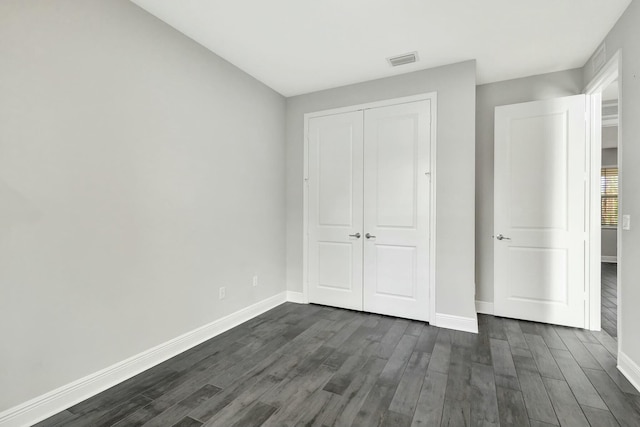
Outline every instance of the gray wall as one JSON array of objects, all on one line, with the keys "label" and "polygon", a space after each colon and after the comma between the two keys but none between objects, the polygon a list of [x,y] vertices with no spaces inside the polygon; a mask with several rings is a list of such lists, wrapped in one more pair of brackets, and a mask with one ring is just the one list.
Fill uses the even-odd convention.
[{"label": "gray wall", "polygon": [[617,257],[617,228],[602,228],[601,233],[601,257]]},{"label": "gray wall", "polygon": [[[285,203],[284,98],[126,0],[3,0],[0,4],[0,250],[0,411],[104,368],[277,293],[285,291]],[[227,297],[223,305],[218,299],[218,286],[227,286]],[[260,286],[250,286],[253,273],[259,273]]]},{"label": "gray wall", "polygon": [[[606,257],[617,257],[617,228],[602,228],[601,233],[601,256]],[[617,166],[618,160],[618,152],[617,148],[602,149],[602,166]],[[603,144],[606,138],[615,138],[617,143],[617,127],[605,127],[603,130]]]},{"label": "gray wall", "polygon": [[493,303],[494,257],[493,225],[494,221],[494,115],[496,106],[512,104],[578,94],[582,92],[582,77],[580,69],[575,69],[477,86],[476,139],[476,279],[476,300]]},{"label": "gray wall", "polygon": [[[640,335],[637,328],[640,323],[640,312],[637,308],[640,303],[640,287],[637,282],[640,275],[640,265],[637,261],[640,257],[640,201],[637,191],[640,186],[640,170],[637,166],[640,162],[640,119],[640,45],[640,2],[633,1],[605,39],[607,55],[609,59],[618,49],[622,49],[622,66],[620,83],[621,101],[620,120],[621,144],[618,148],[621,152],[620,177],[621,191],[620,198],[622,214],[631,214],[631,230],[622,230],[620,277],[621,293],[619,301],[622,318],[619,324],[621,351],[633,361],[636,365],[640,365]],[[591,60],[583,67],[585,84],[591,81],[594,75]]]},{"label": "gray wall", "polygon": [[[618,131],[618,126],[610,126],[602,128],[602,147],[617,147]],[[616,161],[617,163],[617,158]]]},{"label": "gray wall", "polygon": [[303,212],[303,157],[304,113],[435,91],[438,93],[437,120],[437,219],[436,258],[437,312],[466,317],[475,318],[474,297],[474,170],[475,148],[474,130],[475,114],[475,60],[461,63],[294,97],[287,99],[287,284],[289,291],[302,292]]},{"label": "gray wall", "polygon": [[[617,148],[602,149],[602,155],[601,164],[604,166],[617,166],[618,162],[618,152]],[[604,128],[605,129],[617,129],[617,127],[611,127],[609,128]],[[603,130],[603,141],[605,136],[605,132]],[[617,141],[617,132],[615,137]]]}]

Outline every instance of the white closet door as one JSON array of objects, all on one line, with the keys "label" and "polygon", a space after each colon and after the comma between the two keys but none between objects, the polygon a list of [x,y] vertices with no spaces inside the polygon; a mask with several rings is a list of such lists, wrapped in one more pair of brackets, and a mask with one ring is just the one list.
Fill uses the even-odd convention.
[{"label": "white closet door", "polygon": [[497,237],[494,243],[495,265],[494,309],[495,315],[584,328],[585,296],[585,233],[586,153],[585,94],[568,97],[497,107],[495,111],[495,130],[494,231]]},{"label": "white closet door", "polygon": [[430,100],[365,110],[364,178],[364,311],[429,321],[429,211],[430,189]]},{"label": "white closet door", "polygon": [[363,115],[362,111],[346,113],[309,119],[308,212],[308,262],[309,296],[310,302],[358,310],[362,310],[362,277],[363,255],[362,251],[363,193]]}]

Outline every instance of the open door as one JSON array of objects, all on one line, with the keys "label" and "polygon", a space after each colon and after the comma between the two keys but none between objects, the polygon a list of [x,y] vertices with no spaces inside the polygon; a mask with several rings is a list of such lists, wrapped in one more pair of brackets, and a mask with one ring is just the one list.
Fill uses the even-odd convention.
[{"label": "open door", "polygon": [[494,246],[495,262],[494,313],[499,316],[577,327],[585,327],[585,261],[587,168],[586,155],[586,99],[585,94],[548,100],[496,107],[495,115]]}]

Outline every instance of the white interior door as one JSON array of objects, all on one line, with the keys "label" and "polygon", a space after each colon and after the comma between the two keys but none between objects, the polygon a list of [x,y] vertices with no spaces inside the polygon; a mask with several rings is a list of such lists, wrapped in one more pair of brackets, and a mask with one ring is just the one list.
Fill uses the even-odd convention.
[{"label": "white interior door", "polygon": [[429,321],[429,211],[430,188],[430,100],[365,110],[364,174],[364,311]]},{"label": "white interior door", "polygon": [[585,202],[587,184],[586,153],[586,100],[584,94],[556,99],[497,107],[495,113],[495,199],[494,226],[495,282],[494,309],[495,315],[584,328],[585,302]]},{"label": "white interior door", "polygon": [[362,245],[363,213],[363,111],[358,111],[309,119],[308,127],[309,147],[308,181],[308,284],[310,302],[358,310],[362,310],[363,262]]}]

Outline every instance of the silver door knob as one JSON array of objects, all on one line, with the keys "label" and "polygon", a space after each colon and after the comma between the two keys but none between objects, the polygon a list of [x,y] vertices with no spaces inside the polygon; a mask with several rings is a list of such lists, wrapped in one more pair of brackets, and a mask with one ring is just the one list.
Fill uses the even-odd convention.
[{"label": "silver door knob", "polygon": [[354,234],[350,234],[349,237],[354,237],[358,239],[361,237],[361,234],[358,232]]},{"label": "silver door knob", "polygon": [[371,233],[366,233],[365,236],[368,239],[374,239],[377,237],[374,235],[369,234]]},{"label": "silver door knob", "polygon": [[497,240],[511,240],[511,238],[506,237],[501,234],[498,234],[496,237]]}]

